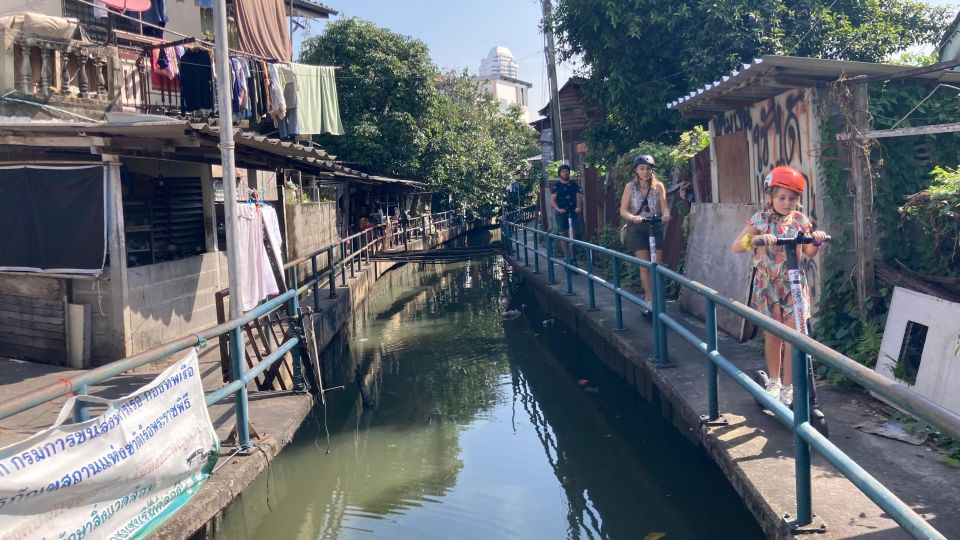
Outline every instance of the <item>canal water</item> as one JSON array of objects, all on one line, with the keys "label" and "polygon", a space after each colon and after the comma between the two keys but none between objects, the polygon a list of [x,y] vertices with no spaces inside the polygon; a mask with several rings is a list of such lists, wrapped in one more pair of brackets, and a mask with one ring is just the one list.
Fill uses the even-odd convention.
[{"label": "canal water", "polygon": [[[420,539],[580,538],[639,539],[762,538],[762,532],[717,467],[609,371],[561,324],[547,319],[501,257],[442,265],[408,265],[385,274],[354,319],[322,355],[328,386],[345,385],[327,393],[327,408],[317,406],[294,440],[223,516],[216,538],[342,539],[359,538]],[[505,308],[522,312],[515,320],[501,320]]]}]

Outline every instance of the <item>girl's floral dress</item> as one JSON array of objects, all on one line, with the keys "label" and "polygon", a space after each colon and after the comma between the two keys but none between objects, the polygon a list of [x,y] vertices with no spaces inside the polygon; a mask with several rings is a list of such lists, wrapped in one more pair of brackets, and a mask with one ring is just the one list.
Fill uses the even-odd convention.
[{"label": "girl's floral dress", "polygon": [[[750,303],[758,311],[780,322],[785,322],[787,318],[792,316],[794,311],[791,296],[786,254],[787,246],[765,246],[754,249],[754,273]],[[773,234],[778,237],[793,238],[802,230],[806,236],[812,233],[812,223],[802,212],[794,211],[787,219],[777,220],[774,212],[758,212],[751,217],[748,223],[765,234]],[[804,311],[804,324],[809,318],[810,295],[805,276],[801,273],[804,303],[807,307]],[[800,257],[800,245],[791,249],[797,249]]]}]

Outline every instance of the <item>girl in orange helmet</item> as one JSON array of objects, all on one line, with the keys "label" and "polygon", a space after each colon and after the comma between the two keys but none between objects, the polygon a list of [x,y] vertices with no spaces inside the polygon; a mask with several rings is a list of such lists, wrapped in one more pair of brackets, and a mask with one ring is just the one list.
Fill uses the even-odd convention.
[{"label": "girl in orange helmet", "polygon": [[[794,329],[794,311],[787,271],[786,250],[791,248],[776,245],[776,237],[787,238],[795,237],[800,232],[812,237],[816,243],[795,247],[809,258],[818,254],[819,246],[828,236],[824,231],[814,231],[810,219],[799,211],[801,195],[806,191],[806,179],[798,170],[785,166],[779,166],[772,169],[765,179],[767,201],[763,210],[754,214],[740,233],[731,247],[736,254],[753,250],[754,275],[750,303],[758,311]],[[790,344],[769,332],[765,332],[765,356],[769,377],[765,388],[772,397],[778,398],[789,407],[792,403],[792,372]],[[804,280],[803,285],[804,302],[809,305],[809,288]],[[804,317],[809,318],[809,310],[804,310]],[[754,243],[761,243],[762,247],[754,247]]]}]

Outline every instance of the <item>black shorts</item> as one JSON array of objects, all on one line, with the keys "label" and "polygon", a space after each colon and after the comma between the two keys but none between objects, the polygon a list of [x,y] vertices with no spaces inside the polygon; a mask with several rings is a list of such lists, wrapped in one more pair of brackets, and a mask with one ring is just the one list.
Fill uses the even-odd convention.
[{"label": "black shorts", "polygon": [[565,233],[569,230],[570,222],[569,218],[571,218],[575,233],[579,223],[579,215],[574,211],[568,211],[565,213],[555,213],[558,230],[560,233]]},{"label": "black shorts", "polygon": [[[630,254],[640,251],[650,251],[650,244],[649,240],[651,224],[646,221],[641,223],[632,223],[628,225],[627,234],[627,248]],[[655,238],[656,246],[658,251],[662,250],[664,246],[663,239],[663,225],[658,223],[655,229]]]}]

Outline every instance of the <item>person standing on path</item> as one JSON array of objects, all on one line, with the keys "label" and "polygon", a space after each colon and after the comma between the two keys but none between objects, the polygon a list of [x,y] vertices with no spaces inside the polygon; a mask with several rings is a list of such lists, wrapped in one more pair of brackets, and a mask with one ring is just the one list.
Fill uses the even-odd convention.
[{"label": "person standing on path", "polygon": [[[580,186],[570,181],[571,167],[566,164],[561,164],[558,169],[559,180],[554,187],[550,199],[551,206],[555,211],[559,234],[565,236],[576,238],[576,232],[579,222],[579,217],[582,210],[582,199]],[[561,242],[561,246],[565,259],[572,262],[574,258],[573,245],[567,246],[568,242]]]},{"label": "person standing on path", "polygon": [[[627,251],[640,259],[650,261],[650,237],[652,224],[644,220],[649,217],[659,216],[664,224],[670,219],[670,211],[666,201],[666,187],[656,177],[654,170],[655,162],[651,155],[639,155],[634,160],[634,179],[625,186],[620,205],[620,216],[628,223],[626,242]],[[648,267],[640,266],[640,275],[643,288],[645,301],[652,302],[653,298],[650,273]],[[654,226],[657,261],[663,261],[663,226]],[[648,315],[648,310],[641,308]]]},{"label": "person standing on path", "polygon": [[[734,253],[753,252],[754,275],[752,284],[751,305],[759,312],[794,329],[794,310],[787,265],[786,249],[798,249],[806,257],[814,257],[818,253],[820,244],[828,237],[824,231],[815,231],[809,218],[799,211],[801,194],[806,190],[806,179],[798,170],[786,166],[777,166],[766,176],[765,183],[767,202],[764,209],[751,217],[732,245]],[[791,345],[769,332],[764,332],[765,357],[769,379],[766,385],[767,393],[790,407],[793,398]],[[795,238],[800,232],[813,238],[815,243],[791,248],[776,245],[777,238]],[[801,272],[804,305],[810,305],[809,288]],[[763,247],[753,247],[755,238],[762,239]],[[809,308],[802,314],[809,320]]]}]

